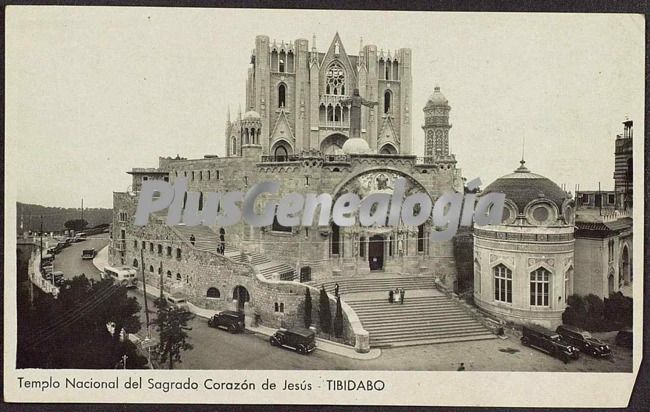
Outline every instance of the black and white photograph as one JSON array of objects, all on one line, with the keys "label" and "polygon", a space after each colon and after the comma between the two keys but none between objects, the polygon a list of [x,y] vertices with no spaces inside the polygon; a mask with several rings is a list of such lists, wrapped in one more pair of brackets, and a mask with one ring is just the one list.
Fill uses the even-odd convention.
[{"label": "black and white photograph", "polygon": [[[561,395],[534,394],[557,406],[625,406],[639,367],[642,341],[645,51],[645,17],[636,14],[436,12],[190,8],[12,6],[6,9],[5,68],[5,398],[40,402],[115,401],[186,402],[196,393],[203,401],[267,403],[352,403],[440,405],[501,405],[521,405],[519,389],[546,382]],[[461,393],[465,380],[515,382],[511,394]],[[621,396],[590,395],[590,382],[608,382]],[[575,386],[576,397],[562,396],[564,383]]]}]

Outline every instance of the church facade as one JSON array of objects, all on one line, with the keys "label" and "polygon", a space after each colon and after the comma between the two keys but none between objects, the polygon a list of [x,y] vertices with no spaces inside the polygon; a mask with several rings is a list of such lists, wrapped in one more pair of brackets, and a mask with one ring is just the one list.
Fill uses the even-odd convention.
[{"label": "church facade", "polygon": [[[453,241],[430,242],[431,219],[417,227],[359,226],[339,227],[332,222],[320,227],[316,218],[312,226],[284,227],[277,222],[261,228],[240,223],[223,228],[211,223],[209,228],[164,225],[164,216],[153,216],[145,227],[132,225],[138,195],[144,180],[159,179],[174,183],[180,176],[188,179],[188,192],[199,192],[198,199],[186,198],[184,208],[200,214],[205,203],[203,192],[245,192],[258,182],[279,181],[280,193],[265,196],[259,204],[278,200],[290,193],[330,193],[333,203],[343,194],[353,192],[362,198],[372,193],[392,193],[396,178],[406,178],[406,195],[417,191],[428,195],[434,203],[444,192],[463,192],[463,181],[453,154],[449,152],[450,105],[438,87],[420,107],[424,112],[425,153],[415,154],[412,146],[410,49],[378,52],[375,45],[362,46],[357,56],[348,54],[337,33],[326,51],[319,52],[304,39],[288,42],[270,42],[267,36],[257,36],[246,83],[246,110],[226,122],[226,157],[212,156],[196,159],[161,157],[157,168],[133,168],[132,185],[128,191],[114,194],[113,242],[109,252],[112,264],[143,267],[147,282],[168,292],[185,294],[193,305],[213,310],[241,309],[268,326],[300,324],[304,285],[317,286],[330,280],[385,273],[406,276],[427,275],[453,290],[457,275]],[[362,329],[351,310],[344,306],[347,338],[351,343],[362,341]],[[351,136],[351,115],[355,90],[366,103],[361,105],[358,136]],[[217,251],[222,239],[226,249],[222,255]]]}]

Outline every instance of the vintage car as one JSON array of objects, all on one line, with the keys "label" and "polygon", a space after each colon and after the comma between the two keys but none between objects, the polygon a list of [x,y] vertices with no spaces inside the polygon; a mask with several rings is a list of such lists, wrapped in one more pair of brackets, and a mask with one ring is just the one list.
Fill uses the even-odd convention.
[{"label": "vintage car", "polygon": [[292,349],[302,354],[308,354],[312,352],[316,349],[315,337],[315,333],[310,330],[302,328],[294,328],[290,329],[280,329],[274,333],[270,338],[270,344],[273,346],[280,346]]},{"label": "vintage car", "polygon": [[175,293],[175,294],[167,296],[166,300],[169,305],[174,308],[186,311],[189,311],[189,308],[187,300],[185,296],[184,295]]},{"label": "vintage car", "polygon": [[81,257],[83,260],[90,259],[94,259],[97,253],[95,249],[93,248],[89,249],[86,249],[82,251],[82,253]]},{"label": "vintage car", "polygon": [[611,355],[611,351],[608,345],[597,339],[592,337],[590,333],[574,326],[568,325],[561,325],[557,327],[556,332],[568,343],[578,348],[582,352],[595,357],[606,357]]},{"label": "vintage car", "polygon": [[568,363],[570,359],[579,359],[579,349],[565,342],[557,333],[542,327],[535,325],[524,326],[522,331],[523,335],[521,339],[522,344],[526,346],[530,346],[547,353],[561,360],[565,363]]},{"label": "vintage car", "polygon": [[210,319],[208,320],[208,324],[210,327],[219,328],[225,329],[232,333],[244,331],[245,327],[245,315],[242,313],[234,311],[224,311],[216,314]]}]

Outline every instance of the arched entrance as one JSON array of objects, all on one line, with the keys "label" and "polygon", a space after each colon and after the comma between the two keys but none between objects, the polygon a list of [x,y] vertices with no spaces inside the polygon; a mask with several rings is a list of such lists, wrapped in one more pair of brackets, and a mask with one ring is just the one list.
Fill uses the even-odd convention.
[{"label": "arched entrance", "polygon": [[630,270],[629,254],[627,244],[623,249],[621,257],[621,275],[624,280],[628,284],[632,282],[633,278],[632,274]]},{"label": "arched entrance", "polygon": [[368,258],[370,270],[373,271],[382,270],[384,261],[384,244],[385,238],[381,235],[375,235],[370,237],[368,245]]},{"label": "arched entrance", "polygon": [[276,161],[284,161],[288,160],[288,156],[292,154],[293,151],[291,147],[287,142],[283,140],[278,140],[273,146],[271,150]]},{"label": "arched entrance", "polygon": [[320,149],[321,153],[328,155],[333,155],[342,154],[342,149],[343,145],[348,138],[344,135],[339,133],[335,133],[330,135],[321,142]]},{"label": "arched entrance", "polygon": [[244,286],[238,285],[233,290],[233,300],[237,300],[238,304],[237,305],[237,309],[239,312],[243,312],[245,303],[250,301],[250,296],[247,290]]}]

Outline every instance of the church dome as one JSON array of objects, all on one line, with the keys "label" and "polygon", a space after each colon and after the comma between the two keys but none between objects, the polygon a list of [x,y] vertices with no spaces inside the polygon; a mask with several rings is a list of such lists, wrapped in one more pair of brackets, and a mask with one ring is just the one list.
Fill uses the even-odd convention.
[{"label": "church dome", "polygon": [[440,92],[440,88],[441,87],[437,86],[434,89],[434,93],[430,96],[427,102],[427,106],[448,106],[448,101],[446,97]]},{"label": "church dome", "polygon": [[243,116],[243,120],[260,120],[261,118],[260,114],[253,110],[252,110],[245,112]]},{"label": "church dome", "polygon": [[569,195],[551,180],[545,177],[531,172],[524,166],[525,161],[521,160],[521,166],[512,173],[499,178],[486,187],[483,193],[496,192],[500,192],[505,194],[507,199],[514,203],[522,214],[527,205],[533,201],[542,199],[550,201],[557,206],[558,210],[562,210],[562,206],[564,201],[569,198]]},{"label": "church dome", "polygon": [[342,147],[343,152],[346,154],[366,154],[370,152],[370,148],[368,144],[365,139],[359,138],[351,138],[346,140]]}]

